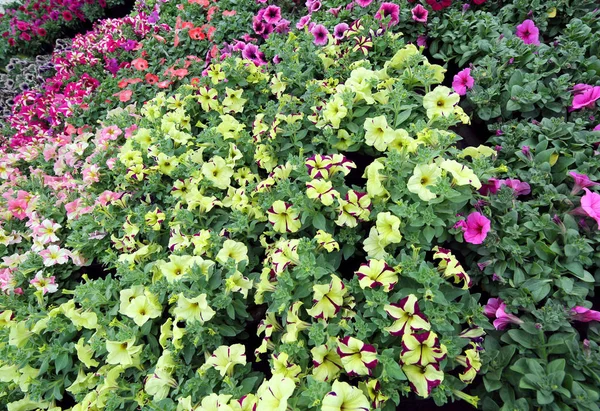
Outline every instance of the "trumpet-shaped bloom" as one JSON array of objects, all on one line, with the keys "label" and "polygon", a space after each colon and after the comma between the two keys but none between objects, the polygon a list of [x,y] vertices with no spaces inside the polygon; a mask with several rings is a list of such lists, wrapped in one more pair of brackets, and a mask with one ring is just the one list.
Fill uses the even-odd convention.
[{"label": "trumpet-shaped bloom", "polygon": [[399,5],[394,3],[385,2],[381,4],[379,9],[375,15],[375,19],[382,20],[389,17],[390,19],[388,26],[389,27],[396,25],[399,21],[399,15],[400,9]]},{"label": "trumpet-shaped bloom", "polygon": [[431,331],[428,331],[418,334],[405,333],[402,337],[402,350],[400,358],[403,364],[417,364],[423,366],[441,361],[446,355],[447,351],[445,346],[440,344],[437,335]]},{"label": "trumpet-shaped bloom", "polygon": [[517,37],[521,38],[525,44],[531,44],[538,45],[540,44],[539,39],[539,29],[535,25],[533,21],[529,19],[525,19],[522,23],[518,25],[516,29],[516,33]]},{"label": "trumpet-shaped bloom", "polygon": [[348,111],[341,97],[336,96],[328,102],[322,112],[324,119],[330,123],[334,129],[338,129],[340,125],[341,120],[347,116]]},{"label": "trumpet-shaped bloom", "polygon": [[201,170],[204,177],[211,181],[214,186],[220,189],[226,190],[230,186],[231,178],[233,174],[233,169],[228,165],[224,159],[218,156],[214,156],[210,161],[203,163]]},{"label": "trumpet-shaped bloom", "polygon": [[299,332],[306,329],[310,327],[310,324],[305,321],[302,321],[298,315],[300,308],[303,304],[302,302],[298,301],[293,304],[288,310],[286,319],[285,323],[286,333],[282,337],[281,341],[285,343],[292,343],[297,341]]},{"label": "trumpet-shaped bloom", "polygon": [[486,306],[484,306],[484,312],[488,317],[492,318],[496,318],[493,322],[494,327],[498,330],[503,330],[510,324],[520,325],[524,322],[515,315],[510,313],[505,312],[506,304],[500,299],[490,298]]},{"label": "trumpet-shaped bloom", "polygon": [[597,100],[600,99],[600,86],[591,86],[582,92],[575,95],[573,99],[571,109],[575,110],[583,108],[593,108]]},{"label": "trumpet-shaped bloom", "polygon": [[380,286],[382,286],[385,292],[391,291],[398,280],[398,273],[393,269],[383,260],[372,259],[366,264],[362,264],[356,274],[359,279],[359,285],[364,289],[368,287],[373,288]]},{"label": "trumpet-shaped bloom", "polygon": [[400,224],[400,219],[394,215],[389,212],[382,212],[377,215],[376,226],[379,235],[384,242],[391,243],[398,243],[401,241],[402,237],[399,230]]},{"label": "trumpet-shaped bloom", "polygon": [[206,363],[213,367],[219,372],[223,378],[225,375],[232,376],[235,364],[245,365],[246,363],[245,346],[241,344],[234,344],[230,346],[221,346],[216,349]]},{"label": "trumpet-shaped bloom", "polygon": [[384,329],[395,336],[400,336],[406,333],[410,333],[413,331],[430,330],[431,326],[426,317],[420,310],[418,304],[418,300],[416,296],[411,294],[403,298],[397,303],[393,303],[385,306],[384,308],[388,315],[396,321],[390,326]]},{"label": "trumpet-shaped bloom", "polygon": [[451,173],[454,179],[454,183],[460,186],[467,185],[472,185],[476,189],[481,188],[481,183],[479,179],[471,169],[464,165],[454,160],[445,160],[441,162],[440,167],[446,171]]},{"label": "trumpet-shaped bloom", "polygon": [[258,402],[257,403],[256,411],[285,411],[288,405],[287,401],[291,396],[295,389],[295,384],[292,379],[283,377],[274,376],[269,380],[264,382],[257,391]]},{"label": "trumpet-shaped bloom", "polygon": [[340,278],[334,275],[331,275],[331,282],[328,284],[318,284],[313,286],[313,290],[314,294],[313,299],[314,306],[306,312],[314,318],[322,318],[327,321],[329,319],[334,317],[339,311],[343,303],[344,297],[347,291],[344,284]]},{"label": "trumpet-shaped bloom", "polygon": [[432,192],[426,187],[437,184],[441,176],[442,169],[435,164],[426,165],[422,164],[416,166],[410,179],[408,180],[407,187],[409,191],[418,195],[421,200],[428,201],[437,197],[437,195]]},{"label": "trumpet-shaped bloom", "polygon": [[149,293],[146,295],[141,295],[134,298],[130,302],[125,310],[121,311],[123,314],[133,319],[136,324],[141,327],[143,325],[150,319],[159,317],[162,312],[162,307],[155,296]]},{"label": "trumpet-shaped bloom", "polygon": [[322,381],[329,381],[336,378],[344,367],[343,366],[339,355],[336,348],[332,347],[330,343],[318,346],[311,349],[311,352],[313,360],[313,374],[316,379]]},{"label": "trumpet-shaped bloom", "polygon": [[473,348],[465,350],[465,355],[456,356],[455,360],[460,364],[465,367],[465,370],[461,373],[459,375],[460,380],[468,384],[472,383],[481,368],[482,364],[480,357],[479,352],[476,348]]},{"label": "trumpet-shaped bloom", "polygon": [[429,364],[425,366],[413,365],[404,365],[402,369],[408,379],[412,389],[419,397],[427,398],[431,392],[432,389],[440,385],[444,378],[444,374],[439,368],[439,364]]},{"label": "trumpet-shaped bloom", "polygon": [[320,24],[316,24],[310,31],[311,33],[314,37],[314,44],[319,46],[323,46],[327,44],[328,43],[328,39],[329,33],[327,29],[324,25]]},{"label": "trumpet-shaped bloom", "polygon": [[114,341],[106,340],[106,349],[108,353],[106,360],[107,364],[117,364],[126,366],[133,365],[137,359],[143,347],[142,345],[134,345],[135,341],[135,338],[123,341]]},{"label": "trumpet-shaped bloom", "polygon": [[473,244],[482,244],[486,237],[490,229],[490,220],[478,212],[474,212],[467,217],[466,224],[463,228],[464,232],[464,238],[466,242]]},{"label": "trumpet-shaped bloom", "polygon": [[314,238],[316,239],[320,247],[324,248],[328,252],[332,252],[340,249],[339,245],[332,235],[322,230],[318,230]]},{"label": "trumpet-shaped bloom", "polygon": [[470,68],[466,68],[456,74],[453,79],[452,87],[456,93],[457,93],[461,96],[465,95],[467,90],[473,88],[474,84],[474,79],[470,74],[471,70]]},{"label": "trumpet-shaped bloom", "polygon": [[438,86],[432,91],[426,94],[423,99],[423,105],[427,112],[427,116],[431,119],[437,116],[448,116],[454,112],[454,106],[460,101],[460,97],[457,93],[453,93],[450,88],[443,86]]},{"label": "trumpet-shaped bloom", "polygon": [[599,185],[600,183],[595,182],[590,179],[589,176],[575,172],[569,172],[569,174],[574,180],[574,185],[571,194],[574,195],[576,194],[584,188],[590,187],[592,186]]},{"label": "trumpet-shaped bloom", "polygon": [[316,179],[306,183],[307,190],[306,191],[307,197],[311,199],[315,199],[321,202],[324,206],[329,206],[333,204],[335,198],[339,196],[339,193],[335,190],[334,190],[331,182],[326,180]]},{"label": "trumpet-shaped bloom", "polygon": [[55,281],[55,276],[45,277],[44,276],[42,271],[38,271],[35,276],[31,281],[30,279],[30,284],[36,288],[36,290],[41,291],[43,295],[49,293],[53,293],[58,291],[58,286]]},{"label": "trumpet-shaped bloom", "polygon": [[365,143],[370,146],[372,146],[376,149],[383,152],[387,149],[389,143],[393,141],[395,137],[395,132],[387,123],[386,117],[382,115],[374,118],[367,118],[364,123],[365,135]]},{"label": "trumpet-shaped bloom", "polygon": [[417,22],[424,23],[426,23],[428,18],[428,10],[425,8],[420,4],[419,4],[411,10],[412,19]]},{"label": "trumpet-shaped bloom", "polygon": [[274,230],[281,233],[291,232],[292,233],[297,231],[301,228],[302,224],[299,219],[299,213],[288,204],[280,200],[276,200],[267,212],[269,221],[274,226]]},{"label": "trumpet-shaped bloom", "polygon": [[591,192],[588,188],[584,188],[585,194],[581,199],[581,207],[585,213],[596,221],[598,225],[598,229],[600,229],[600,194],[594,193],[596,192]]},{"label": "trumpet-shaped bloom", "polygon": [[212,393],[208,396],[203,398],[200,405],[195,408],[191,408],[195,411],[235,411],[235,409],[230,406],[229,402],[232,396],[230,395]]},{"label": "trumpet-shaped bloom", "polygon": [[377,357],[377,352],[374,346],[365,343],[353,337],[348,336],[338,340],[338,347],[337,351],[346,372],[350,375],[371,375],[378,362]]},{"label": "trumpet-shaped bloom", "polygon": [[215,259],[220,263],[224,265],[229,259],[233,259],[237,263],[248,259],[248,248],[244,243],[228,239],[224,243],[221,249],[217,255]]},{"label": "trumpet-shaped bloom", "polygon": [[336,380],[332,385],[332,391],[327,394],[323,399],[321,406],[321,411],[369,411],[371,408],[368,399],[359,388],[354,387],[347,383]]},{"label": "trumpet-shaped bloom", "polygon": [[444,278],[453,278],[455,285],[463,281],[463,289],[468,289],[472,284],[470,277],[463,268],[462,266],[453,254],[447,249],[436,246],[431,249],[435,252],[433,258],[441,260],[438,265],[438,269],[441,271]]},{"label": "trumpet-shaped bloom", "polygon": [[577,306],[571,309],[571,319],[577,321],[585,322],[596,321],[600,322],[600,312],[586,308],[581,306]]},{"label": "trumpet-shaped bloom", "polygon": [[199,321],[199,322],[203,323],[210,320],[216,313],[213,309],[208,306],[206,294],[202,294],[194,298],[190,299],[186,298],[183,293],[179,293],[177,301],[177,305],[173,311],[173,313],[177,319],[185,320],[187,322]]}]

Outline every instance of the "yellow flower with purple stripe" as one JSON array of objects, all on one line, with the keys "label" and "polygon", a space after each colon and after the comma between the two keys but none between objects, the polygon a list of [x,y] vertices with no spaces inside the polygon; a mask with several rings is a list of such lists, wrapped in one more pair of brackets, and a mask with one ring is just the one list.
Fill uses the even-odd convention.
[{"label": "yellow flower with purple stripe", "polygon": [[444,375],[438,364],[429,364],[425,366],[413,365],[404,365],[402,369],[409,381],[411,387],[416,394],[421,397],[427,398],[431,392],[432,389],[440,385],[444,378]]},{"label": "yellow flower with purple stripe", "polygon": [[402,335],[406,332],[425,330],[429,330],[431,326],[426,317],[420,310],[418,304],[416,295],[411,294],[402,299],[397,303],[389,304],[384,307],[385,311],[396,321],[390,326],[384,329],[396,337]]},{"label": "yellow flower with purple stripe", "polygon": [[438,337],[433,331],[427,331],[419,334],[405,333],[402,337],[402,349],[400,357],[403,364],[413,365],[416,364],[423,366],[441,361],[446,355],[447,351],[445,346],[440,344]]},{"label": "yellow flower with purple stripe", "polygon": [[377,356],[377,352],[374,346],[365,343],[353,337],[348,336],[338,340],[338,347],[337,351],[345,370],[350,376],[357,375],[371,375],[378,362]]},{"label": "yellow flower with purple stripe", "polygon": [[392,268],[383,260],[371,259],[366,264],[362,264],[356,274],[359,279],[359,284],[362,289],[368,288],[383,287],[385,292],[389,292],[398,281],[398,276],[396,271]]},{"label": "yellow flower with purple stripe", "polygon": [[281,233],[291,232],[292,233],[298,231],[302,225],[299,219],[299,215],[297,211],[293,209],[291,205],[280,200],[276,200],[267,212],[269,221],[274,226],[274,230]]}]

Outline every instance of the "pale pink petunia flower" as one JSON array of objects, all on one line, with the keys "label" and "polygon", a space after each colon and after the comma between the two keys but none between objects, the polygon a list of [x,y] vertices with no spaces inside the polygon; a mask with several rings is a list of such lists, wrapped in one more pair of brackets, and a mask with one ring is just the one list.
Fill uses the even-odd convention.
[{"label": "pale pink petunia flower", "polygon": [[474,79],[470,74],[471,70],[470,68],[466,68],[456,74],[453,79],[452,87],[456,93],[462,96],[466,94],[467,89],[471,89],[474,84]]},{"label": "pale pink petunia flower", "polygon": [[516,33],[517,37],[521,38],[525,44],[531,44],[538,45],[540,44],[539,39],[539,29],[535,25],[534,21],[527,19],[517,26]]},{"label": "pale pink petunia flower", "polygon": [[599,230],[600,228],[600,194],[594,193],[596,192],[592,192],[587,188],[583,188],[586,193],[581,199],[581,208],[585,213],[587,215],[595,220],[598,225]]},{"label": "pale pink petunia flower", "polygon": [[43,259],[43,264],[48,267],[58,264],[60,265],[68,262],[70,256],[70,252],[66,249],[62,249],[56,245],[51,245],[46,249],[38,253]]},{"label": "pale pink petunia flower", "polygon": [[426,23],[428,18],[428,10],[425,8],[420,4],[416,6],[411,10],[412,18],[414,21],[422,23]]},{"label": "pale pink petunia flower", "polygon": [[44,277],[42,271],[38,271],[34,279],[30,280],[30,284],[34,286],[38,291],[42,291],[42,294],[53,293],[58,291],[58,286],[55,281],[55,276]]},{"label": "pale pink petunia flower", "polygon": [[569,174],[574,180],[574,184],[573,188],[571,192],[572,195],[576,194],[584,188],[590,187],[592,186],[599,185],[600,183],[595,182],[590,179],[587,175],[571,171]]},{"label": "pale pink petunia flower", "polygon": [[490,229],[490,220],[478,212],[475,212],[470,214],[467,218],[466,223],[466,228],[464,228],[464,238],[466,242],[473,244],[481,244],[485,239]]},{"label": "pale pink petunia flower", "polygon": [[34,234],[37,236],[39,241],[43,244],[60,241],[56,235],[56,233],[61,227],[61,225],[52,221],[48,219],[46,219],[43,221],[33,229]]}]

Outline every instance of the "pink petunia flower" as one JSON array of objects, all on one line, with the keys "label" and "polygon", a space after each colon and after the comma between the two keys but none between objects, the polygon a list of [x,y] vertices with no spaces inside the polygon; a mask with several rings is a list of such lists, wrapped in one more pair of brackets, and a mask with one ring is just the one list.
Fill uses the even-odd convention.
[{"label": "pink petunia flower", "polygon": [[372,3],[373,0],[355,0],[356,4],[364,8],[368,6]]},{"label": "pink petunia flower", "polygon": [[530,185],[517,179],[512,179],[508,178],[510,179],[499,180],[501,186],[504,185],[511,188],[516,196],[525,195],[529,194],[531,191]]},{"label": "pink petunia flower", "polygon": [[539,29],[535,25],[534,21],[527,19],[517,26],[516,33],[517,36],[522,39],[525,44],[531,44],[538,45],[540,44],[539,39]]},{"label": "pink petunia flower", "polygon": [[311,14],[301,17],[296,25],[297,30],[301,30],[310,22],[311,18]]},{"label": "pink petunia flower", "polygon": [[30,284],[34,286],[38,291],[42,291],[43,296],[48,293],[53,293],[58,291],[58,286],[55,281],[55,276],[44,277],[42,271],[38,271],[34,279],[30,280]]},{"label": "pink petunia flower", "polygon": [[348,24],[346,23],[339,23],[339,24],[335,26],[333,34],[336,39],[340,40],[344,38],[345,34],[349,28]]},{"label": "pink petunia flower", "polygon": [[474,84],[474,79],[470,74],[471,68],[465,68],[454,76],[453,80],[452,87],[460,96],[465,95],[467,90],[472,88]]},{"label": "pink petunia flower", "polygon": [[328,40],[328,37],[329,33],[325,26],[324,26],[320,24],[316,24],[311,30],[312,35],[313,33],[314,39],[314,44],[319,46],[323,46],[327,44]]},{"label": "pink petunia flower", "polygon": [[70,252],[66,249],[62,249],[56,245],[51,245],[46,249],[38,253],[43,259],[43,264],[48,267],[58,264],[64,264],[68,261],[70,256]]},{"label": "pink petunia flower", "polygon": [[591,192],[588,188],[583,188],[586,193],[581,199],[581,208],[585,213],[587,215],[595,220],[598,224],[598,228],[600,229],[600,194],[595,193]]},{"label": "pink petunia flower", "polygon": [[587,175],[578,173],[573,171],[568,173],[574,180],[574,184],[573,188],[571,192],[572,195],[576,194],[584,188],[591,187],[591,186],[600,185],[600,183],[595,182],[590,179]]},{"label": "pink petunia flower", "polygon": [[464,238],[466,242],[473,244],[481,244],[485,239],[490,229],[490,220],[478,212],[475,212],[470,214],[467,218],[466,223],[466,228],[464,228]]},{"label": "pink petunia flower", "polygon": [[267,23],[272,24],[276,24],[281,18],[281,13],[280,8],[274,5],[269,5],[265,10],[264,15],[263,13],[263,18]]},{"label": "pink petunia flower", "polygon": [[571,109],[575,110],[583,108],[592,108],[595,106],[595,102],[600,98],[600,86],[594,86],[587,89],[581,93],[576,94],[573,98]]},{"label": "pink petunia flower", "polygon": [[428,18],[428,10],[424,8],[421,4],[419,4],[416,6],[411,10],[412,18],[414,21],[422,23],[426,23]]},{"label": "pink petunia flower", "polygon": [[390,21],[388,24],[388,28],[399,23],[399,16],[400,8],[398,4],[385,2],[381,4],[379,9],[375,15],[375,19],[382,20],[385,18],[390,17]]},{"label": "pink petunia flower", "polygon": [[506,305],[505,303],[501,303],[497,310],[495,314],[497,319],[493,323],[494,327],[498,330],[502,330],[506,328],[509,324],[513,324],[518,325],[523,324],[524,321],[518,318],[516,315],[505,312]]},{"label": "pink petunia flower", "polygon": [[600,321],[600,311],[595,311],[581,306],[577,306],[571,309],[571,319],[577,321],[585,322],[596,321]]}]

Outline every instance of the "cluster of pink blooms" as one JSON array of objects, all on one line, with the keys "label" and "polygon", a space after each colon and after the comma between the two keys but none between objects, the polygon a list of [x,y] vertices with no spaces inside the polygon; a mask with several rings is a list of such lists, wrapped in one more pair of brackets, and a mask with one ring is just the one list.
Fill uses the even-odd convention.
[{"label": "cluster of pink blooms", "polygon": [[282,18],[280,7],[273,5],[271,5],[258,11],[257,15],[253,17],[253,29],[255,33],[265,39],[269,37],[270,34],[274,32],[279,33],[286,33],[289,31],[290,21]]},{"label": "cluster of pink blooms", "polygon": [[[62,20],[65,24],[76,18],[82,21],[86,21],[86,16],[84,12],[84,6],[90,3],[90,0],[26,0],[16,9],[8,8],[6,12],[6,18],[10,18],[9,24],[10,30],[2,33],[2,37],[7,38],[9,46],[15,46],[18,40],[28,42],[35,38],[44,38],[47,34],[47,24],[57,25],[53,23]],[[98,0],[97,4],[102,8],[106,8],[106,0]],[[93,4],[96,1],[91,0]]]},{"label": "cluster of pink blooms", "polygon": [[454,228],[459,228],[463,230],[465,241],[472,244],[482,244],[490,230],[491,222],[487,217],[478,212],[474,212],[468,215],[467,220],[459,220],[454,226]]},{"label": "cluster of pink blooms", "polygon": [[499,191],[501,187],[505,186],[511,188],[515,196],[526,195],[530,193],[531,191],[530,185],[517,179],[507,178],[509,179],[502,179],[490,178],[486,184],[483,184],[479,191],[483,195],[495,194]]}]

